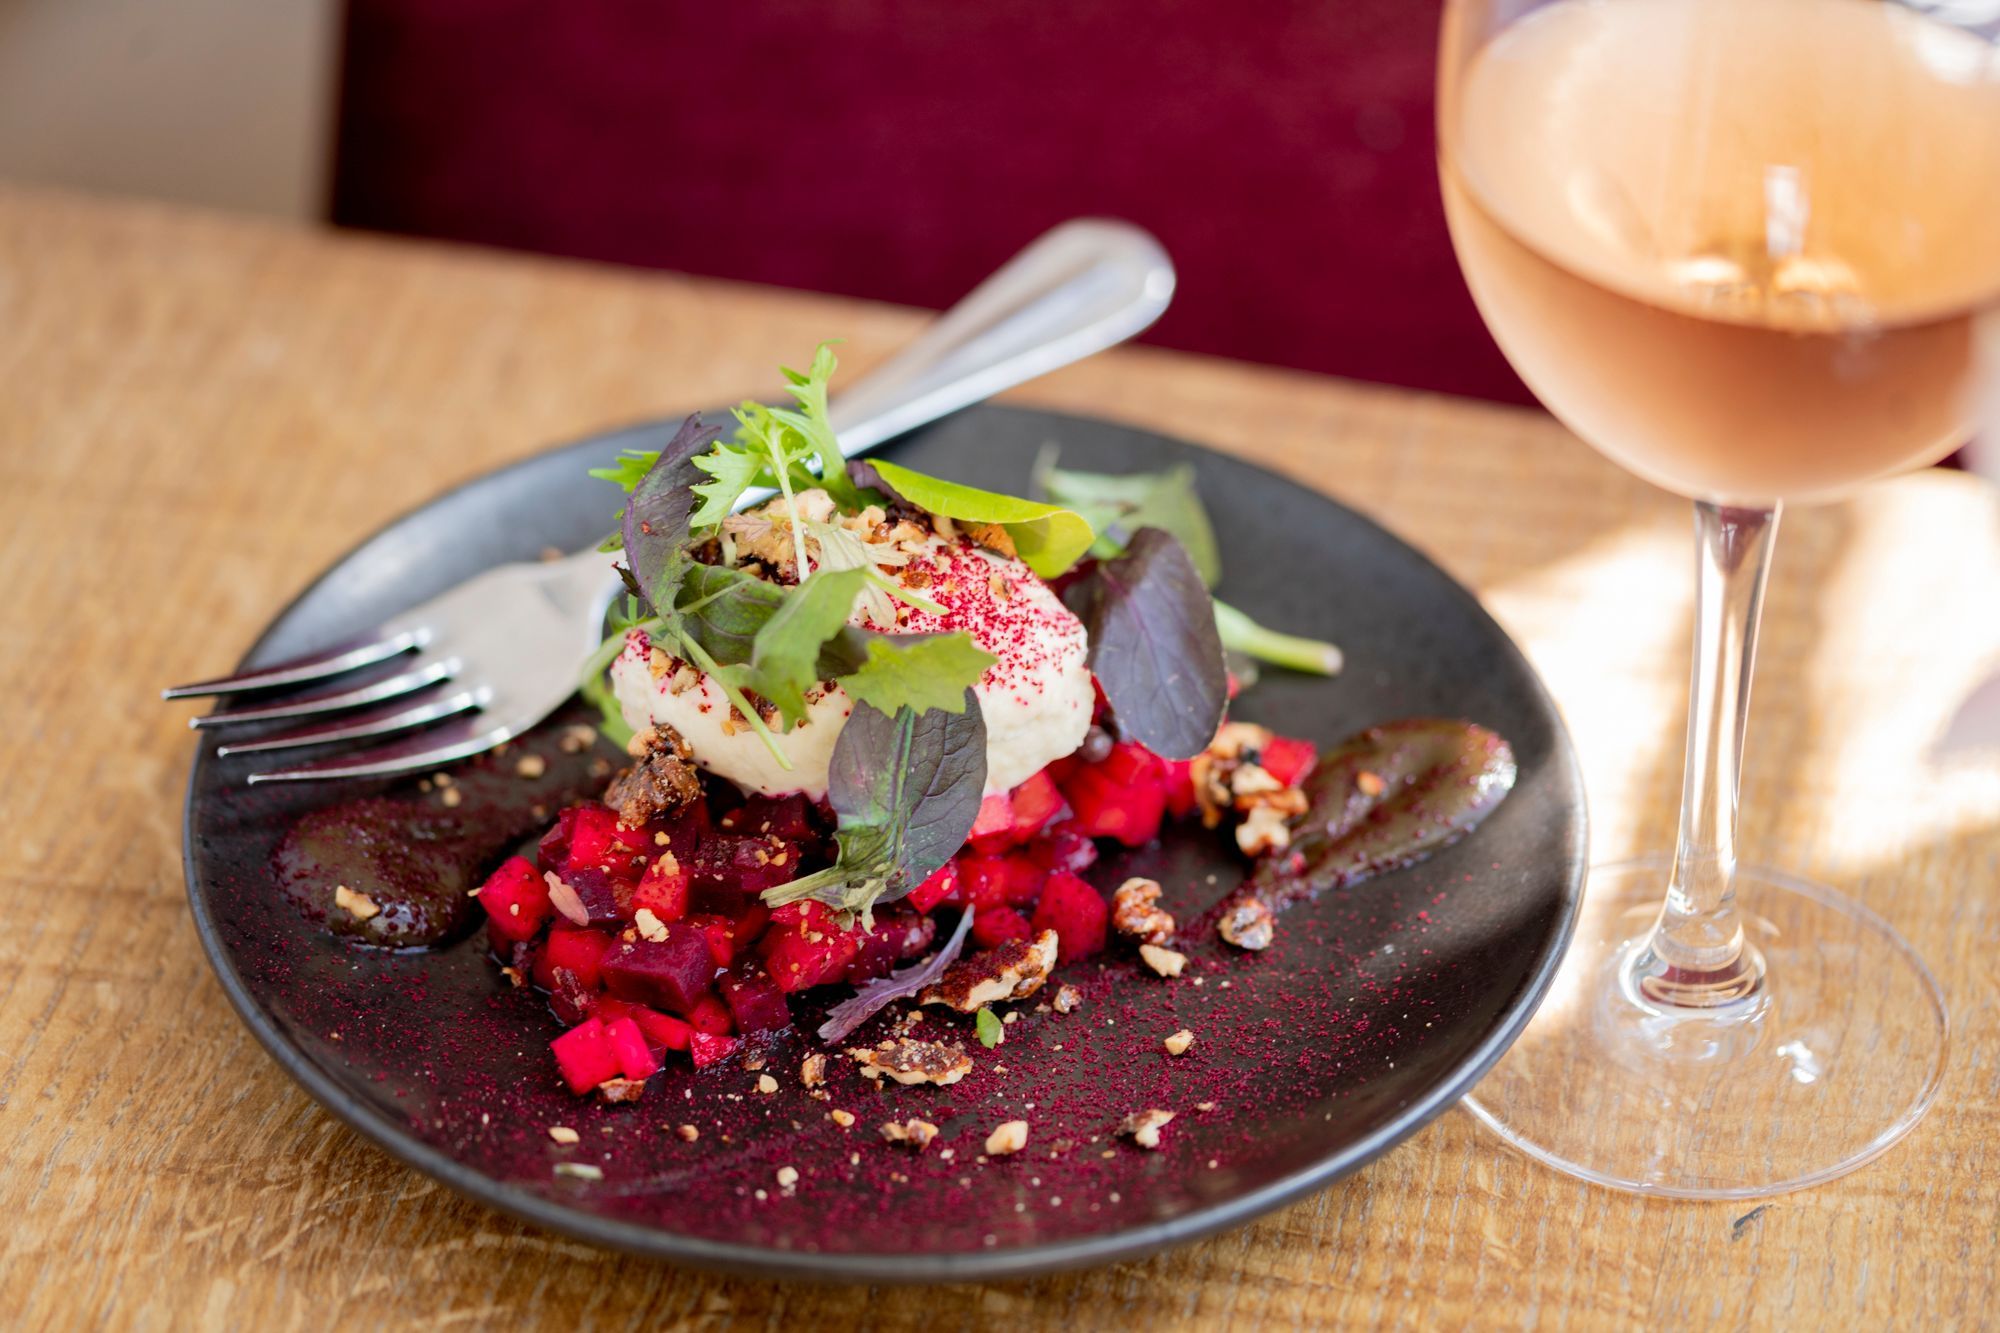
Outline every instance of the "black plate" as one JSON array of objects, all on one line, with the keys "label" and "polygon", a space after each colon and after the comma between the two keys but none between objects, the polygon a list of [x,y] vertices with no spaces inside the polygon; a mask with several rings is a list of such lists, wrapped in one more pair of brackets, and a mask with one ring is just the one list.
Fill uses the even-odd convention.
[{"label": "black plate", "polygon": [[[1226,597],[1268,623],[1340,641],[1348,670],[1332,682],[1272,672],[1239,703],[1238,714],[1329,744],[1372,722],[1410,715],[1463,716],[1507,735],[1521,765],[1515,792],[1474,836],[1420,865],[1294,909],[1270,952],[1242,956],[1197,930],[1189,976],[1171,984],[1141,973],[1124,954],[1062,970],[1088,997],[1076,1014],[1026,1013],[972,1076],[952,1088],[873,1089],[837,1060],[829,1101],[809,1100],[795,1074],[806,1046],[795,1038],[770,1054],[780,1092],[757,1094],[753,1074],[731,1065],[699,1075],[673,1063],[636,1106],[580,1104],[557,1086],[544,1043],[560,1029],[530,990],[510,990],[476,936],[442,952],[393,954],[344,948],[307,922],[275,892],[270,857],[286,829],[305,811],[375,793],[434,804],[413,782],[244,788],[247,761],[196,753],[186,815],[186,874],[199,937],[231,1001],[277,1061],[331,1112],[402,1160],[501,1210],[596,1243],[732,1271],[869,1281],[920,1281],[1021,1275],[1133,1257],[1242,1223],[1354,1171],[1447,1109],[1508,1048],[1547,989],[1575,917],[1584,863],[1584,805],[1577,763],[1553,705],[1524,658],[1466,590],[1375,523],[1275,475],[1178,441],[1096,420],[990,406],[956,416],[893,446],[898,461],[972,483],[1019,491],[1038,449],[1053,441],[1073,466],[1120,472],[1191,460],[1222,537]],[[618,497],[584,472],[625,447],[658,446],[666,432],[646,426],[570,445],[484,477],[391,524],[336,565],[281,614],[245,660],[252,666],[347,636],[492,564],[586,545],[605,529]],[[561,754],[545,728],[535,744],[552,762],[539,784],[514,777],[512,757],[460,766],[465,812],[495,810],[481,856],[496,858],[534,821],[525,807],[589,788],[588,756]],[[1241,864],[1216,837],[1193,830],[1100,863],[1090,876],[1106,887],[1135,872],[1159,877],[1186,922],[1233,884]],[[1144,1153],[1112,1135],[1123,1114],[1149,1105],[1176,1109],[1162,1152]],[[941,1124],[946,1138],[921,1156],[882,1143],[877,1125],[914,1114]],[[1014,1117],[1031,1122],[1028,1152],[981,1161],[986,1131]],[[1198,1034],[1190,1055],[1166,1058],[1160,1039],[1181,1026]],[[553,1172],[561,1161],[600,1165],[601,1182]],[[550,1141],[553,1123],[582,1132],[574,1149]],[[687,1121],[702,1131],[693,1145],[666,1129]],[[859,1117],[847,1130],[826,1117],[833,1106]],[[790,1192],[775,1177],[787,1165],[802,1174]]]}]

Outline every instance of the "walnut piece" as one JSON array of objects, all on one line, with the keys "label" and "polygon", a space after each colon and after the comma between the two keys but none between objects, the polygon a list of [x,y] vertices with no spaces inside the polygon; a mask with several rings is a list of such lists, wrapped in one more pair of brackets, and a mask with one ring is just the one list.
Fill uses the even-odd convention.
[{"label": "walnut piece", "polygon": [[1275,934],[1275,919],[1269,906],[1256,896],[1245,896],[1237,900],[1221,918],[1217,929],[1225,941],[1240,948],[1256,951],[1266,949],[1272,944]]},{"label": "walnut piece", "polygon": [[1008,1155],[1019,1151],[1026,1146],[1029,1127],[1027,1121],[1013,1120],[1001,1124],[989,1134],[984,1145],[985,1151],[989,1156]]},{"label": "walnut piece", "polygon": [[904,1145],[920,1152],[937,1138],[939,1131],[937,1126],[924,1120],[912,1118],[900,1123],[890,1122],[883,1125],[880,1130],[882,1137],[890,1143]]},{"label": "walnut piece", "polygon": [[1057,961],[1059,939],[1055,930],[1044,930],[1032,941],[1013,939],[952,964],[938,981],[919,994],[918,1005],[943,1005],[964,1013],[972,1013],[991,1004],[1028,997],[1040,990]]},{"label": "walnut piece", "polygon": [[814,1052],[805,1056],[801,1064],[800,1075],[801,1082],[809,1089],[824,1085],[827,1062],[825,1054],[821,1052]]},{"label": "walnut piece", "polygon": [[1151,1108],[1130,1114],[1120,1123],[1117,1133],[1132,1137],[1137,1146],[1156,1151],[1160,1145],[1160,1129],[1173,1120],[1176,1113],[1170,1110]]},{"label": "walnut piece", "polygon": [[644,1092],[644,1081],[619,1077],[607,1080],[597,1086],[596,1090],[606,1103],[620,1103],[638,1101]]},{"label": "walnut piece", "polygon": [[1081,1006],[1083,999],[1082,994],[1075,986],[1065,983],[1058,988],[1053,1001],[1055,1011],[1062,1014],[1068,1014]]},{"label": "walnut piece", "polygon": [[943,1086],[955,1083],[971,1070],[972,1062],[962,1044],[923,1041],[905,1037],[899,1041],[886,1042],[876,1048],[854,1048],[846,1052],[860,1065],[863,1076],[878,1080],[886,1077],[904,1085],[928,1083]]},{"label": "walnut piece", "polygon": [[1166,1051],[1171,1055],[1177,1056],[1185,1054],[1191,1047],[1195,1039],[1192,1031],[1188,1029],[1181,1029],[1165,1038],[1163,1044]]},{"label": "walnut piece", "polygon": [[1128,878],[1112,895],[1111,924],[1119,932],[1148,944],[1164,945],[1172,936],[1177,925],[1173,916],[1156,905],[1163,891],[1156,881],[1142,877]]},{"label": "walnut piece", "polygon": [[1163,977],[1173,978],[1181,975],[1187,963],[1187,956],[1174,950],[1151,944],[1142,944],[1139,948],[1140,957],[1154,972]]}]

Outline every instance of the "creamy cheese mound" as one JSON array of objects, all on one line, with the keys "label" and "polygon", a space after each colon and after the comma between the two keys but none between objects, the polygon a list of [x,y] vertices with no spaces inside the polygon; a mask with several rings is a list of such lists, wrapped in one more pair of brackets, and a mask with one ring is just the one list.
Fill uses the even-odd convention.
[{"label": "creamy cheese mound", "polygon": [[[997,660],[974,686],[987,729],[987,793],[1005,792],[1081,744],[1092,720],[1094,697],[1084,626],[1021,560],[977,546],[967,538],[931,535],[911,548],[908,564],[882,571],[943,609],[940,615],[881,598],[859,598],[849,623],[879,632],[906,634],[963,631]],[[634,632],[610,672],[625,720],[636,730],[654,724],[669,724],[688,741],[697,764],[749,791],[773,795],[799,791],[816,800],[826,795],[831,750],[854,704],[838,684],[824,683],[808,693],[807,718],[775,739],[792,766],[786,771],[750,726],[735,716],[719,683]]]}]

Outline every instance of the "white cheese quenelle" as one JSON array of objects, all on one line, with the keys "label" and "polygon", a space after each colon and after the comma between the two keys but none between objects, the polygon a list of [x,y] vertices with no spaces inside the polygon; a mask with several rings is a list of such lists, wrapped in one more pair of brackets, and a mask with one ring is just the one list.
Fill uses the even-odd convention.
[{"label": "white cheese quenelle", "polygon": [[[940,615],[881,598],[860,598],[849,623],[882,632],[904,634],[963,631],[997,659],[974,687],[988,734],[986,793],[1005,792],[1081,745],[1093,716],[1094,695],[1084,626],[1021,560],[980,546],[964,537],[932,535],[903,547],[909,562],[882,571],[943,610]],[[676,659],[635,630],[610,672],[624,718],[636,730],[654,724],[670,725],[688,741],[697,764],[748,791],[774,795],[797,791],[817,800],[825,795],[833,746],[854,704],[838,685],[824,683],[808,693],[807,719],[775,737],[791,768],[783,768],[753,729],[736,716],[716,681]]]}]

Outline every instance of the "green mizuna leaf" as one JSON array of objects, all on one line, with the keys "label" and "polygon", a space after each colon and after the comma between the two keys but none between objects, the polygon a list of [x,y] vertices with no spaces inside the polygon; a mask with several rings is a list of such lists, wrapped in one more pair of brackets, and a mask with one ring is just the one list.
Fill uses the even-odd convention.
[{"label": "green mizuna leaf", "polygon": [[748,662],[725,669],[729,679],[740,688],[755,693],[778,708],[788,730],[806,716],[805,692],[823,678],[818,664],[825,644],[844,630],[855,599],[866,579],[865,570],[821,572],[785,595],[754,635]]},{"label": "green mizuna leaf", "polygon": [[720,446],[692,460],[695,467],[708,475],[710,480],[696,484],[692,488],[701,503],[689,516],[690,529],[703,530],[718,526],[732,511],[736,502],[767,470],[767,459],[749,450],[728,446]]},{"label": "green mizuna leaf", "polygon": [[856,467],[864,469],[905,500],[929,512],[965,522],[999,524],[1007,530],[1021,559],[1038,575],[1050,579],[1065,572],[1090,549],[1094,536],[1091,525],[1079,514],[1061,505],[1024,499],[935,478],[892,463],[875,461]]},{"label": "green mizuna leaf", "polygon": [[966,693],[998,659],[975,644],[965,632],[930,635],[866,635],[864,659],[855,669],[840,676],[838,681],[850,696],[887,713],[906,707],[920,712],[935,709],[955,714],[963,709]]}]

